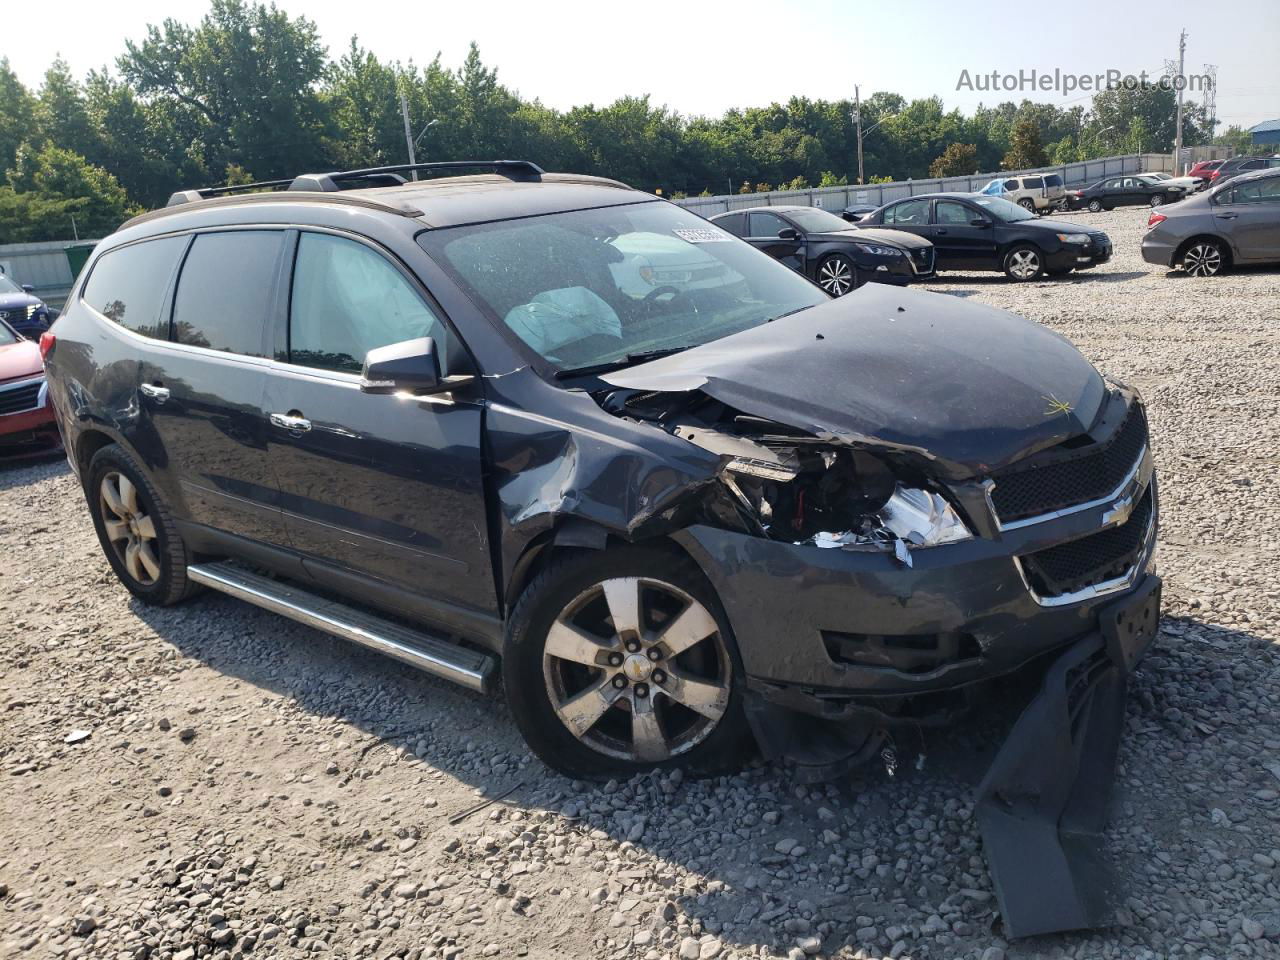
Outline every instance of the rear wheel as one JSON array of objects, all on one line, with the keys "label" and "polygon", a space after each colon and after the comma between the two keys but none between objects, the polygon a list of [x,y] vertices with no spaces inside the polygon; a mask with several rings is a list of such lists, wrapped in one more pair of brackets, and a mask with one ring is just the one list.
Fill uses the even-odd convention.
[{"label": "rear wheel", "polygon": [[752,740],[742,709],[741,673],[729,628],[713,592],[692,562],[657,550],[626,547],[603,552],[576,552],[554,560],[526,589],[515,609],[503,659],[504,682],[509,706],[529,745],[546,764],[573,778],[626,777],[658,766],[680,766],[695,774],[717,774],[738,769],[751,750]]},{"label": "rear wheel", "polygon": [[834,254],[827,257],[819,264],[817,276],[819,285],[832,296],[843,296],[857,285],[856,267],[850,258],[842,254]]},{"label": "rear wheel", "polygon": [[184,599],[195,587],[186,577],[187,555],[185,546],[161,497],[134,459],[119,446],[109,445],[98,451],[91,460],[86,475],[86,494],[93,522],[102,548],[117,577],[138,598],[150,604],[170,605]]},{"label": "rear wheel", "polygon": [[1019,244],[1007,251],[1004,257],[1002,266],[1006,276],[1015,281],[1022,282],[1034,280],[1042,276],[1044,269],[1044,258],[1039,249],[1028,244]]},{"label": "rear wheel", "polygon": [[1224,272],[1228,265],[1228,254],[1220,242],[1208,238],[1193,241],[1183,253],[1181,263],[1184,271],[1193,276],[1214,276]]},{"label": "rear wheel", "polygon": [[1095,198],[1090,200],[1088,203],[1088,211],[1095,213],[1100,212],[1104,209],[1101,201]]}]

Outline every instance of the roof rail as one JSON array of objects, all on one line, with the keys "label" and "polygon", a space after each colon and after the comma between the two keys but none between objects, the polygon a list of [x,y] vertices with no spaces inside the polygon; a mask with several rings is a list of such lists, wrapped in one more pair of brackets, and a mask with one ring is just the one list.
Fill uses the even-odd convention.
[{"label": "roof rail", "polygon": [[166,206],[172,206],[228,194],[265,189],[283,189],[288,187],[293,181],[285,179],[196,189],[192,190],[178,191],[171,194]]},{"label": "roof rail", "polygon": [[291,182],[287,189],[328,192],[366,187],[392,185],[405,182],[398,174],[409,172],[475,169],[486,169],[515,181],[535,182],[540,180],[544,170],[532,161],[518,160],[494,160],[490,161],[455,161],[394,165],[315,174],[300,175]]}]

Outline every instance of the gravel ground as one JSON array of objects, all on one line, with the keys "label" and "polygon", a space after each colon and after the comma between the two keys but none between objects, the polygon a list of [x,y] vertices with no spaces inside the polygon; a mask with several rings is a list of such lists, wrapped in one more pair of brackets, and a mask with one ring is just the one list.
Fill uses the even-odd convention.
[{"label": "gravel ground", "polygon": [[1015,286],[993,275],[950,276],[932,288],[1011,309],[1061,330],[1103,369],[1140,387],[1149,401],[1162,493],[1166,619],[1155,650],[1133,685],[1111,843],[1128,888],[1120,925],[1106,931],[1005,942],[981,854],[963,733],[914,744],[893,778],[877,767],[836,786],[795,787],[785,766],[756,766],[733,778],[693,783],[670,774],[593,787],[564,779],[531,760],[503,707],[217,594],[159,612],[133,603],[101,558],[77,484],[62,462],[0,468],[0,543],[4,549],[0,658],[0,955],[144,958],[271,956],[696,958],[735,957],[1251,957],[1280,955],[1280,594],[1272,574],[1280,563],[1279,272],[1250,272],[1207,281],[1169,275],[1140,261],[1137,251],[1145,210],[1074,217],[1109,231],[1119,252],[1110,265],[1067,280]]}]

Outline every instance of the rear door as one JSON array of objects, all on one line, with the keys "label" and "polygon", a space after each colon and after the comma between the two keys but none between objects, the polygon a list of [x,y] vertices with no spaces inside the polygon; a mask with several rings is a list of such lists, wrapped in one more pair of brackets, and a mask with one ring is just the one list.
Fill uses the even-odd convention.
[{"label": "rear door", "polygon": [[238,229],[195,234],[181,266],[173,298],[169,342],[157,341],[143,352],[140,370],[140,403],[165,470],[176,482],[178,496],[191,522],[273,545],[287,545],[282,518],[274,502],[274,479],[267,460],[266,417],[262,406],[266,381],[269,319],[274,308],[286,232],[272,229]]},{"label": "rear door", "polygon": [[885,209],[882,219],[884,226],[913,233],[926,239],[932,240],[934,235],[934,227],[931,221],[931,200],[926,198],[903,200]]},{"label": "rear door", "polygon": [[779,231],[795,228],[775,213],[767,212],[753,211],[748,214],[747,241],[798,272],[804,273],[804,241],[802,236],[792,239],[783,239],[779,237]]},{"label": "rear door", "polygon": [[1237,261],[1280,261],[1280,176],[1236,184],[1227,193],[1228,202],[1216,206],[1215,215],[1223,231],[1231,240]]},{"label": "rear door", "polygon": [[[988,269],[993,265],[996,255],[996,242],[994,224],[988,216],[960,201],[940,199],[935,203],[935,225],[932,240],[936,248],[939,266],[948,269]],[[976,226],[973,221],[982,220],[987,226]]]},{"label": "rear door", "polygon": [[312,576],[329,581],[335,572],[369,577],[446,605],[492,614],[496,607],[481,465],[482,402],[477,384],[466,394],[420,397],[362,394],[360,371],[368,350],[422,336],[432,337],[445,374],[471,371],[470,357],[417,280],[384,249],[351,235],[305,230],[294,234],[291,289],[287,310],[287,335],[278,346],[265,402],[276,422],[268,427],[270,456],[290,537]]}]

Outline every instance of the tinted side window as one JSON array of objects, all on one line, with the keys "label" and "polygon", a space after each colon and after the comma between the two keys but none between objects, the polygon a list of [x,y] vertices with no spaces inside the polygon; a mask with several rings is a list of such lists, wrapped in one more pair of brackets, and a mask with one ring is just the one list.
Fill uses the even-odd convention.
[{"label": "tinted side window", "polygon": [[1040,177],[1028,177],[1023,180],[1024,188],[1031,189],[1039,189],[1043,187],[1045,181]]},{"label": "tinted side window", "polygon": [[737,214],[732,214],[716,220],[715,223],[723,229],[737,236],[745,236],[745,229],[746,215],[739,213]]},{"label": "tinted side window", "polygon": [[283,237],[281,231],[238,231],[202,234],[196,237],[183,265],[176,292],[173,318],[175,339],[181,343],[250,356],[264,356],[263,339]]},{"label": "tinted side window", "polygon": [[749,236],[759,238],[774,238],[778,236],[779,232],[788,226],[780,217],[771,213],[751,213],[749,221]]},{"label": "tinted side window", "polygon": [[926,199],[905,201],[888,208],[884,213],[884,223],[894,223],[906,225],[927,225],[929,221],[929,209],[930,201]]},{"label": "tinted side window", "polygon": [[1011,191],[1016,191],[1021,188],[1018,179],[1014,178],[1005,181],[1003,185],[1006,190]]},{"label": "tinted side window", "polygon": [[447,329],[393,264],[363,243],[326,234],[302,233],[299,242],[290,307],[290,363],[326,369],[360,372],[367,352],[378,347],[421,337],[433,337],[442,372],[448,373],[450,355],[456,353]]},{"label": "tinted side window", "polygon": [[82,299],[101,314],[135,332],[146,336],[168,339],[167,322],[161,322],[161,306],[178,260],[187,242],[187,237],[169,237],[135,244],[105,253],[97,261],[82,293]]},{"label": "tinted side window", "polygon": [[1056,175],[1048,175],[1044,177],[1044,182],[1047,187],[1054,187],[1061,186],[1063,183],[1061,176],[1054,174]]},{"label": "tinted side window", "polygon": [[976,219],[980,217],[978,213],[970,211],[965,205],[956,202],[939,200],[936,209],[937,223],[945,224],[968,225],[971,219]]}]

